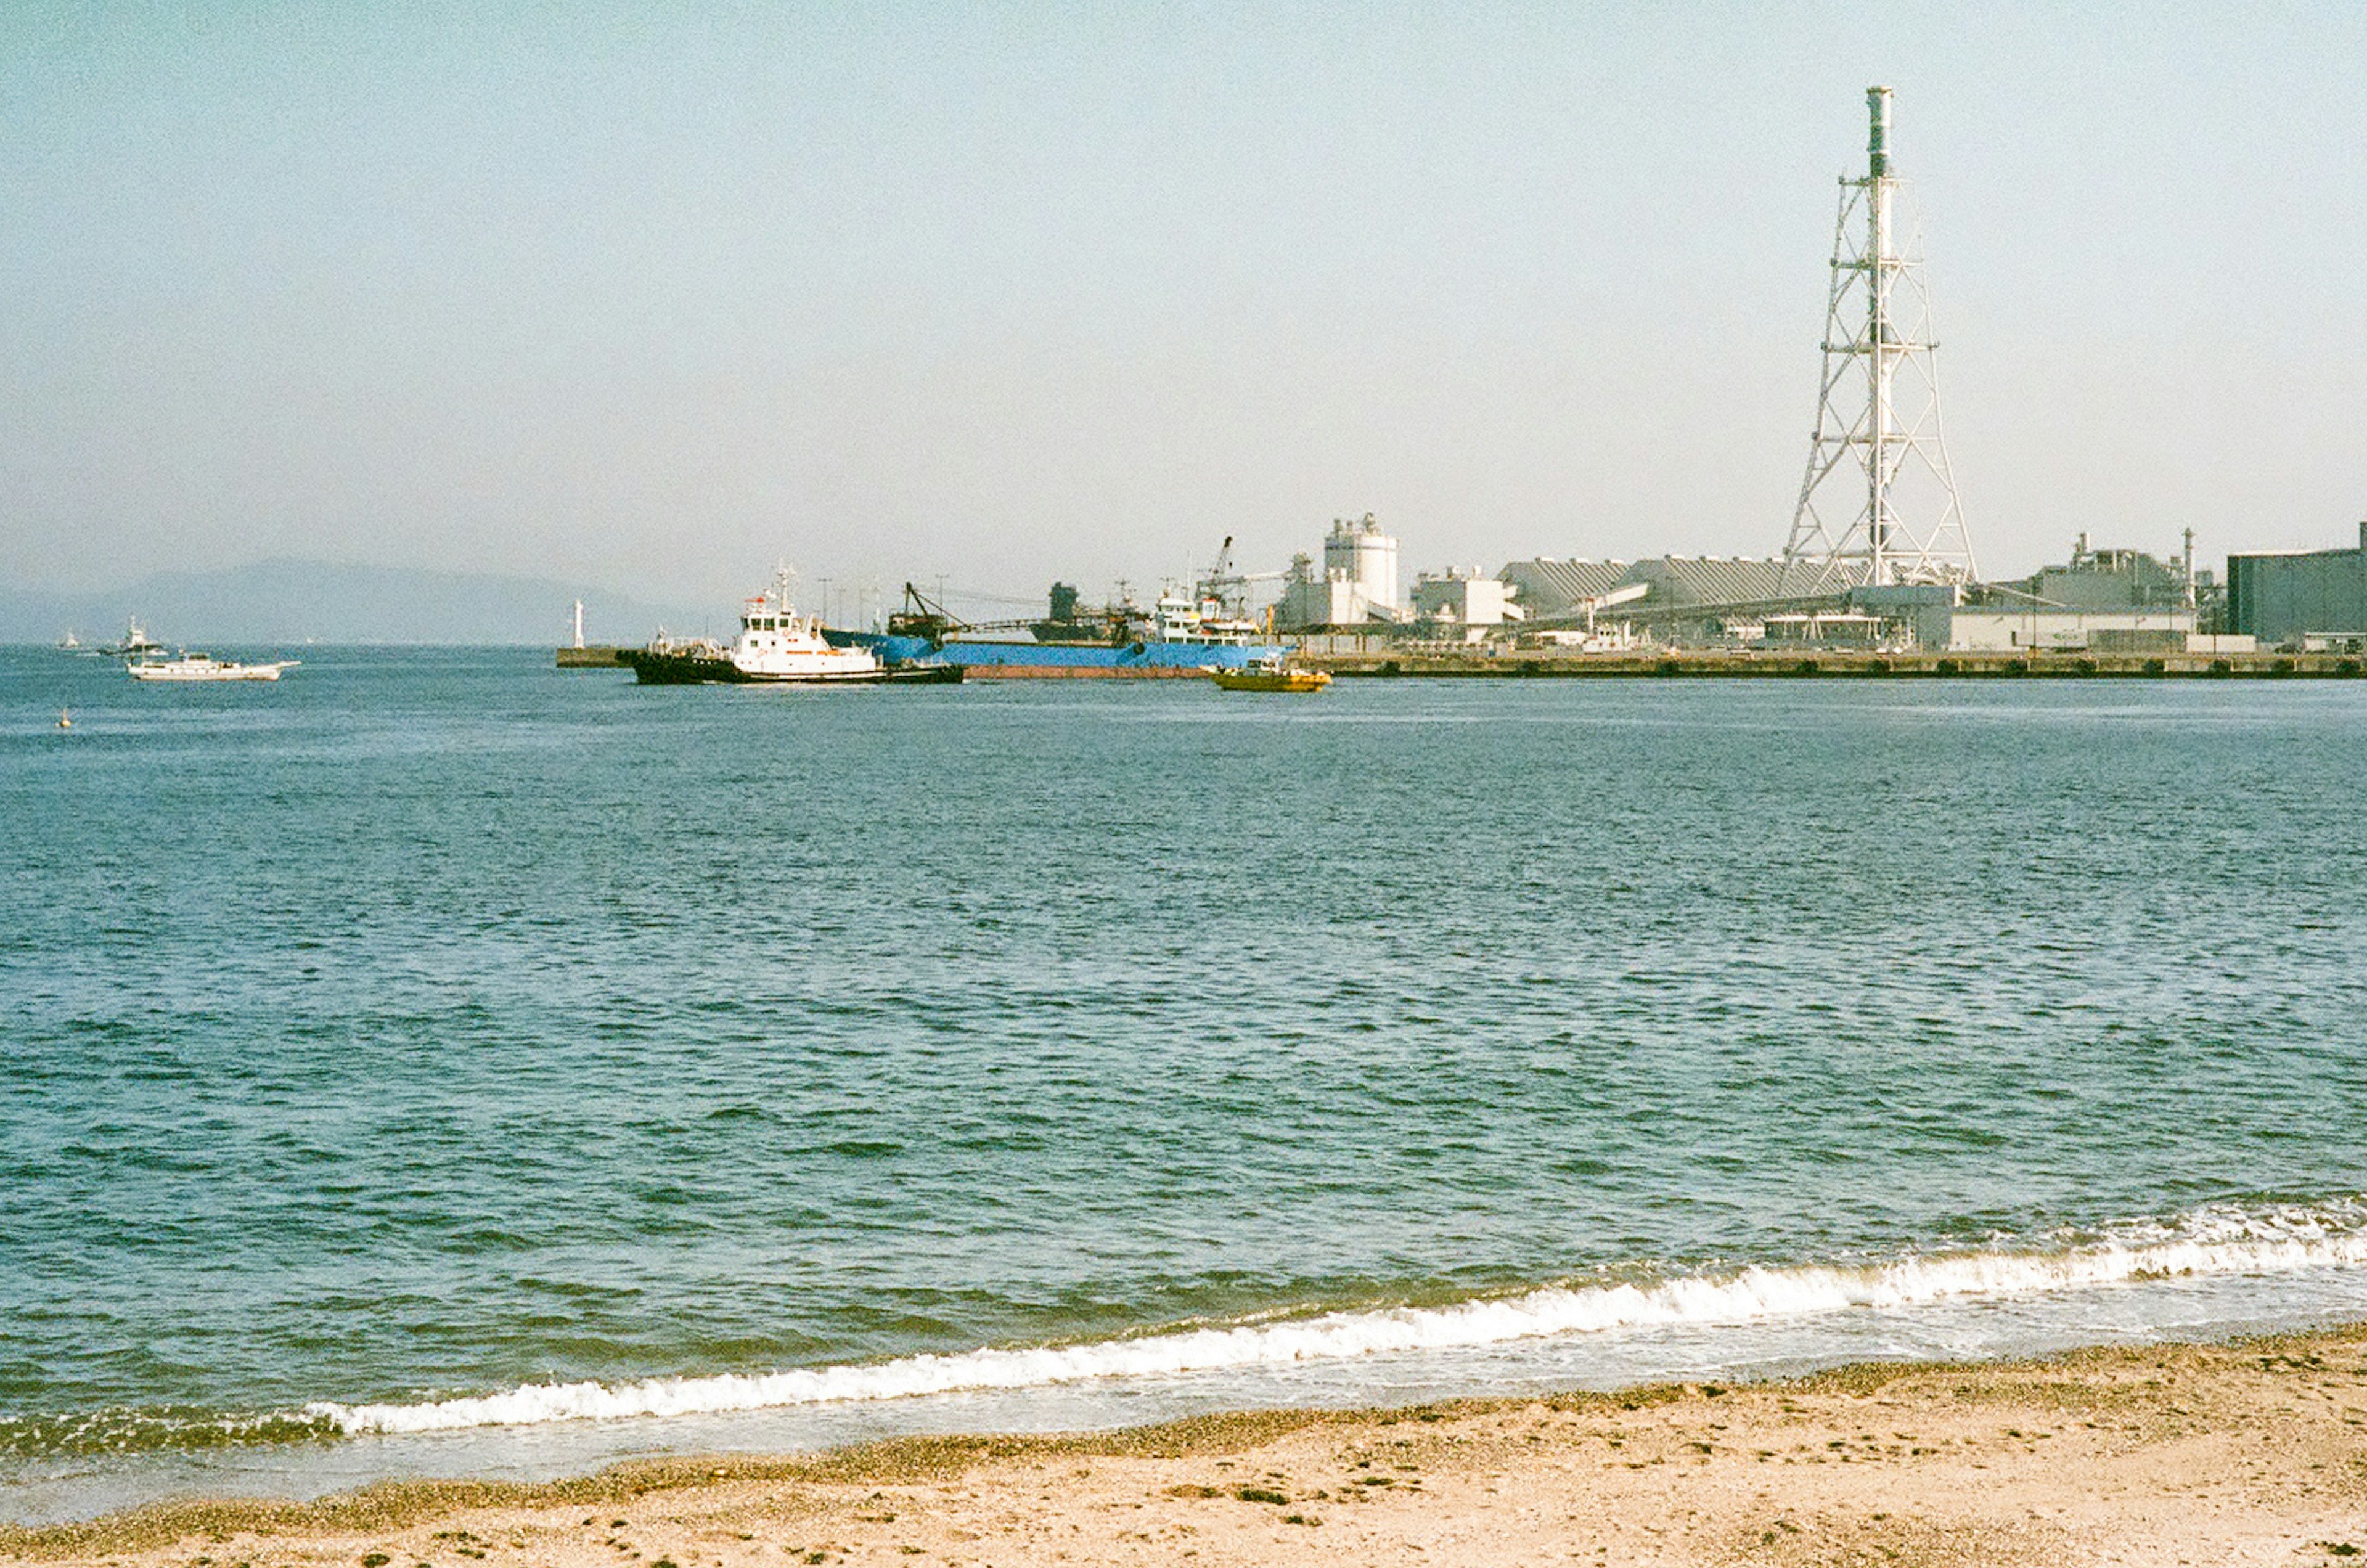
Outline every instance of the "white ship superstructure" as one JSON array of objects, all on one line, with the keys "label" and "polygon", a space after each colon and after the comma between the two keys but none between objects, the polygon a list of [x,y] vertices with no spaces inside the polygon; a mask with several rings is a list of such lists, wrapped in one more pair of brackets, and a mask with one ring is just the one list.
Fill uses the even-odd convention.
[{"label": "white ship superstructure", "polygon": [[1227,615],[1223,602],[1212,596],[1190,596],[1177,590],[1163,593],[1156,604],[1148,636],[1154,641],[1176,644],[1246,647],[1259,640],[1261,629],[1255,621]]},{"label": "white ship superstructure", "polygon": [[824,637],[821,617],[798,615],[792,599],[793,574],[783,567],[772,590],[751,596],[741,618],[741,630],[729,654],[730,662],[748,681],[812,682],[878,677],[883,667],[868,648],[833,646]]}]

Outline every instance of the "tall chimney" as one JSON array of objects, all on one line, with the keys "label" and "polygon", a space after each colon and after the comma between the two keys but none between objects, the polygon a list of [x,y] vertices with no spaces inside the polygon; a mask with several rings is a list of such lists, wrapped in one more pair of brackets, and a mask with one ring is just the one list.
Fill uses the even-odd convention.
[{"label": "tall chimney", "polygon": [[1875,178],[1886,177],[1889,174],[1887,146],[1891,88],[1876,85],[1866,89],[1869,113],[1869,174]]}]

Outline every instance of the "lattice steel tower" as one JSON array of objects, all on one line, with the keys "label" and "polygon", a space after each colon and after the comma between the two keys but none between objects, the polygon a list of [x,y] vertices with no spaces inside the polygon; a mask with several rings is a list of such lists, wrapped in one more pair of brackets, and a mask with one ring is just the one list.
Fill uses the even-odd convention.
[{"label": "lattice steel tower", "polygon": [[1826,569],[1852,584],[1968,582],[1976,579],[1976,565],[1942,435],[1938,378],[1918,235],[1899,243],[1894,211],[1902,183],[1891,171],[1887,144],[1891,89],[1869,87],[1869,166],[1863,178],[1841,177],[1817,426],[1784,560],[1787,564]]}]

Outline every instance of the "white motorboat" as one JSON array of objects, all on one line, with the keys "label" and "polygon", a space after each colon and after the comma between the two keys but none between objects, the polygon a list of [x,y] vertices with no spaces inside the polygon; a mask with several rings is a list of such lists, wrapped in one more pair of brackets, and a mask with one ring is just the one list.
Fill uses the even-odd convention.
[{"label": "white motorboat", "polygon": [[128,664],[128,672],[133,679],[147,682],[184,682],[252,681],[277,681],[285,670],[296,667],[300,660],[249,663],[218,660],[207,654],[185,652],[170,660],[148,659]]}]

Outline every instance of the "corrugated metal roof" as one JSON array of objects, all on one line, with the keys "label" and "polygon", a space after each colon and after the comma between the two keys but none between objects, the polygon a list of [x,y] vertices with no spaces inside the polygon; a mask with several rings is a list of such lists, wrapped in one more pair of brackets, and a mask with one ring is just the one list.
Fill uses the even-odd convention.
[{"label": "corrugated metal roof", "polygon": [[1518,589],[1519,600],[1532,616],[1551,615],[1578,603],[1637,582],[1650,585],[1651,592],[1633,606],[1637,611],[1693,605],[1749,604],[1785,601],[1840,592],[1851,584],[1845,568],[1805,563],[1788,565],[1781,559],[1668,556],[1628,562],[1540,558],[1507,564],[1497,576]]},{"label": "corrugated metal roof", "polygon": [[1625,583],[1631,567],[1630,562],[1542,558],[1509,563],[1498,573],[1499,580],[1515,586],[1519,604],[1533,615],[1550,615],[1582,600],[1597,597]]},{"label": "corrugated metal roof", "polygon": [[1670,556],[1636,562],[1628,581],[1650,581],[1653,592],[1645,604],[1651,606],[1739,604],[1782,601],[1838,592],[1850,585],[1847,571],[1835,566],[1805,563],[1788,564],[1783,560]]}]

